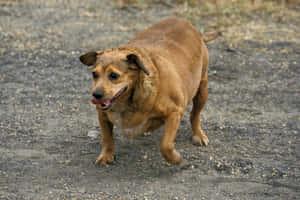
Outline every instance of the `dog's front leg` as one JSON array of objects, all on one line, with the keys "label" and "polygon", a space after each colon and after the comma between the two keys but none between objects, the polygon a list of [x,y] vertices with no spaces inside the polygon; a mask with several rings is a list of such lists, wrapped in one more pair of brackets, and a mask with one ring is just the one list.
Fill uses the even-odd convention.
[{"label": "dog's front leg", "polygon": [[102,131],[102,151],[101,153],[96,160],[95,164],[100,164],[107,165],[107,163],[112,163],[114,160],[114,143],[113,134],[112,129],[113,131],[113,125],[108,119],[106,115],[100,110],[98,110],[98,115],[99,121]]},{"label": "dog's front leg", "polygon": [[169,115],[165,121],[165,127],[163,136],[161,142],[160,146],[160,150],[166,161],[172,164],[178,164],[180,163],[182,159],[179,153],[176,151],[174,146],[176,135],[177,130],[179,127],[182,116],[182,114],[174,112],[170,115]]}]

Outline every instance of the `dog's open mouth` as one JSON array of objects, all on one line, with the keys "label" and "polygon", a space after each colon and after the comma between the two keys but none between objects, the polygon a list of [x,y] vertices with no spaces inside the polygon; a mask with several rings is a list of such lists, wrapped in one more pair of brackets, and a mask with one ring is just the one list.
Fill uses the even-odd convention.
[{"label": "dog's open mouth", "polygon": [[106,99],[100,100],[93,98],[91,101],[93,104],[98,105],[100,106],[102,110],[108,110],[112,105],[114,101],[118,99],[118,98],[124,94],[127,89],[127,86],[123,88],[118,92],[117,93],[112,99]]}]

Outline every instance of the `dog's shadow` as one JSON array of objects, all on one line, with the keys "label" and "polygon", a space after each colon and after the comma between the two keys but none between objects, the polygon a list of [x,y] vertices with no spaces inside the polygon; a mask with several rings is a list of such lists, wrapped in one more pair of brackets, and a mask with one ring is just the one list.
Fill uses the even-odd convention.
[{"label": "dog's shadow", "polygon": [[[112,170],[118,170],[125,171],[123,178],[127,177],[128,178],[142,178],[167,177],[169,176],[187,169],[192,165],[185,158],[180,165],[172,165],[167,163],[163,157],[160,152],[160,143],[163,133],[164,127],[162,127],[157,130],[153,131],[150,135],[144,136],[138,136],[134,138],[128,138],[118,133],[116,134],[115,139],[116,144],[115,147],[115,163],[109,166]],[[178,143],[187,142],[187,140],[182,140],[187,137],[181,133],[187,131],[186,126],[178,130],[179,134],[182,134],[178,138]],[[190,129],[187,130],[191,131]]]},{"label": "dog's shadow", "polygon": [[[103,177],[112,175],[122,179],[145,179],[161,177],[170,177],[176,173],[183,172],[181,171],[190,169],[192,163],[184,159],[184,153],[179,151],[187,151],[188,146],[192,145],[190,140],[192,133],[188,118],[184,116],[177,134],[176,141],[177,150],[182,154],[183,160],[180,165],[172,165],[167,163],[160,152],[160,144],[164,129],[164,126],[152,132],[148,135],[137,136],[133,138],[129,138],[121,134],[121,131],[116,128],[114,129],[115,149],[115,159],[114,163],[103,166],[94,164],[88,167],[92,174]],[[91,163],[95,161],[96,157],[100,154],[102,147],[101,141],[93,142],[87,147],[91,153],[83,160],[90,159]]]}]

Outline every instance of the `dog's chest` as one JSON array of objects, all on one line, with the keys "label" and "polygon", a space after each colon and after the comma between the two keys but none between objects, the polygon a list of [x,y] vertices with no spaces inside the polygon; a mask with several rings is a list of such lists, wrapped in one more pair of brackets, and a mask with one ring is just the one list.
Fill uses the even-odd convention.
[{"label": "dog's chest", "polygon": [[141,118],[138,120],[134,118],[138,117],[133,115],[127,114],[123,114],[115,112],[111,112],[109,115],[109,117],[112,122],[125,136],[132,137],[140,135],[144,133],[147,129],[147,125],[148,119],[142,119],[141,121]]}]

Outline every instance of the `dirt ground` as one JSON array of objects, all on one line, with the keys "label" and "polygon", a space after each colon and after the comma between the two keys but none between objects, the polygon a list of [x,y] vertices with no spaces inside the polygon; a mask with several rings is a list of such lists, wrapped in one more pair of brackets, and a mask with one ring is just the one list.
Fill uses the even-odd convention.
[{"label": "dirt ground", "polygon": [[[0,196],[0,200],[31,199],[185,199],[300,199],[300,58],[300,8],[296,6],[274,9],[265,8],[246,12],[228,10],[218,14],[198,12],[184,4],[178,5],[157,1],[153,4],[124,7],[120,8],[110,0],[67,0],[50,0],[44,1],[34,0],[0,1]],[[182,121],[176,140],[176,147],[187,163],[184,167],[170,166],[163,159],[158,150],[163,128],[154,132],[150,136],[138,137],[132,141],[116,133],[116,163],[107,167],[94,166],[94,162],[101,149],[100,136],[96,139],[88,136],[88,131],[95,130],[101,135],[94,106],[90,104],[91,69],[82,65],[77,58],[88,50],[100,50],[124,44],[139,31],[167,16],[187,17],[200,31],[221,30],[224,37],[208,44],[210,55],[209,78],[209,98],[202,116],[203,127],[211,143],[206,147],[193,146],[191,142],[191,128],[189,122],[189,106]]]}]

